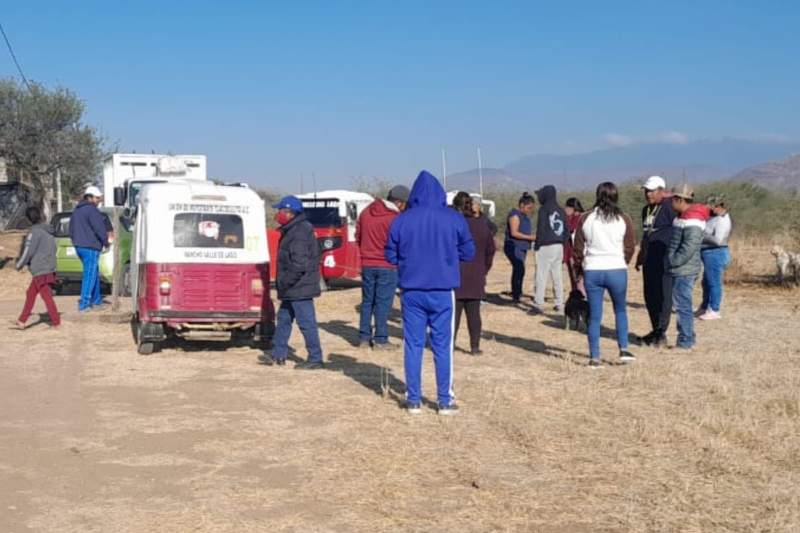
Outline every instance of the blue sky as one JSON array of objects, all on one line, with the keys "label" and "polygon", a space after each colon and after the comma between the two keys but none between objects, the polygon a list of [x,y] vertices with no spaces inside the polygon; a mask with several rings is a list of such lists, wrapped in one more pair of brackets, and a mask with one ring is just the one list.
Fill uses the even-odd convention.
[{"label": "blue sky", "polygon": [[[81,1],[9,2],[0,16],[28,78],[73,89],[87,102],[88,119],[125,150],[207,154],[212,175],[290,190],[303,174],[315,173],[320,185],[350,185],[355,177],[386,177],[409,182],[420,168],[440,171],[440,148],[447,147],[449,172],[475,167],[475,146],[481,145],[485,166],[500,166],[522,155],[547,152],[569,153],[646,140],[733,137],[800,139],[800,45],[796,35],[800,14],[800,2],[645,1],[633,2],[483,2],[417,1],[329,2]],[[0,53],[0,76],[16,74],[4,49]]]}]

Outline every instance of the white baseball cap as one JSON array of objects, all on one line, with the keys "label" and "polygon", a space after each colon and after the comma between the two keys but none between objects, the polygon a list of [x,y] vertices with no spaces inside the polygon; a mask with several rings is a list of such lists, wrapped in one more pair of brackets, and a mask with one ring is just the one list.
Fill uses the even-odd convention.
[{"label": "white baseball cap", "polygon": [[658,176],[650,176],[645,182],[641,188],[652,191],[658,189],[666,189],[666,182],[662,177]]},{"label": "white baseball cap", "polygon": [[86,188],[84,195],[90,195],[94,197],[102,197],[103,195],[99,188],[93,185]]}]

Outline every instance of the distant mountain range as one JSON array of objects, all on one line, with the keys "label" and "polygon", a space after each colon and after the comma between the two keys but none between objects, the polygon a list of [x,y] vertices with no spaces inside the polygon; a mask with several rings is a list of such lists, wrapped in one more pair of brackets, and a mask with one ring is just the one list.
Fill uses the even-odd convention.
[{"label": "distant mountain range", "polygon": [[796,154],[785,159],[777,161],[773,161],[750,167],[743,170],[732,177],[733,180],[754,182],[762,185],[768,188],[779,189],[800,189],[800,154]]},{"label": "distant mountain range", "polygon": [[[623,182],[654,174],[662,175],[671,183],[677,182],[685,175],[686,179],[696,183],[730,178],[735,175],[737,179],[751,179],[772,187],[800,187],[800,161],[795,157],[785,158],[800,152],[800,142],[762,141],[727,138],[719,140],[701,140],[682,143],[657,142],[641,143],[570,155],[545,154],[526,156],[513,161],[500,168],[483,168],[484,184],[486,188],[509,190],[533,189],[549,183],[565,189],[581,189],[593,187],[598,181],[606,179]],[[459,188],[476,189],[478,182],[477,168],[448,176],[448,189]],[[775,160],[784,160],[774,163],[765,163]]]}]

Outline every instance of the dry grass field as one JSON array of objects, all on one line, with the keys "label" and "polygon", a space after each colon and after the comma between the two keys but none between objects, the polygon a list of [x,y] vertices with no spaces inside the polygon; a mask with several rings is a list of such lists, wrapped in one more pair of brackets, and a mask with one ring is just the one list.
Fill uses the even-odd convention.
[{"label": "dry grass field", "polygon": [[[690,354],[633,346],[638,362],[617,365],[610,304],[606,311],[603,345],[606,368],[589,370],[585,335],[563,330],[558,315],[531,316],[502,297],[510,270],[501,255],[490,277],[491,303],[483,307],[485,355],[476,358],[458,351],[455,358],[456,391],[462,410],[456,417],[440,418],[429,408],[412,418],[399,408],[404,390],[401,352],[371,353],[356,350],[358,288],[342,288],[325,293],[318,301],[318,313],[329,369],[311,373],[257,365],[255,350],[210,344],[171,346],[152,356],[137,356],[128,325],[103,321],[100,315],[76,317],[74,297],[59,297],[66,324],[57,332],[40,325],[23,332],[3,329],[0,363],[0,531],[205,532],[496,531],[577,532],[797,532],[800,528],[800,290],[772,285],[768,243],[747,242],[734,249],[736,283],[728,286],[721,321],[698,324],[698,347]],[[0,319],[4,325],[17,315],[28,276],[0,269]],[[629,309],[632,333],[647,332],[639,275],[631,270]],[[435,399],[431,359],[426,358],[423,386],[427,399]],[[389,395],[380,394],[380,367],[391,368]],[[397,337],[401,324],[395,314],[391,331]],[[298,334],[291,340],[305,358]],[[525,279],[531,290],[532,267]]]}]

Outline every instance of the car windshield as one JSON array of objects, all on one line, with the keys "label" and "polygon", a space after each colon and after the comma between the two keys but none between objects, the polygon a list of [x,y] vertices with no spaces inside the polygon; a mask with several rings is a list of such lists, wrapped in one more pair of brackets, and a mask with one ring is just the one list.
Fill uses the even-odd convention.
[{"label": "car windshield", "polygon": [[152,183],[165,183],[165,181],[135,181],[130,183],[129,188],[129,194],[128,205],[132,206],[136,206],[138,201],[138,197],[141,191],[143,186]]},{"label": "car windshield", "polygon": [[[52,227],[56,238],[70,237],[70,231],[69,229],[71,216],[71,212],[61,213],[54,216],[52,223]],[[104,223],[107,231],[109,232],[113,230],[112,223],[107,213],[101,212],[104,218]]]},{"label": "car windshield", "polygon": [[175,216],[173,230],[174,246],[180,248],[190,247],[209,248],[236,248],[240,249],[244,247],[244,233],[242,220],[238,215],[224,214],[190,213],[180,213]]},{"label": "car windshield", "polygon": [[303,200],[304,213],[308,221],[315,227],[340,227],[342,223],[338,207],[338,200],[332,199],[316,199],[312,200]]}]

